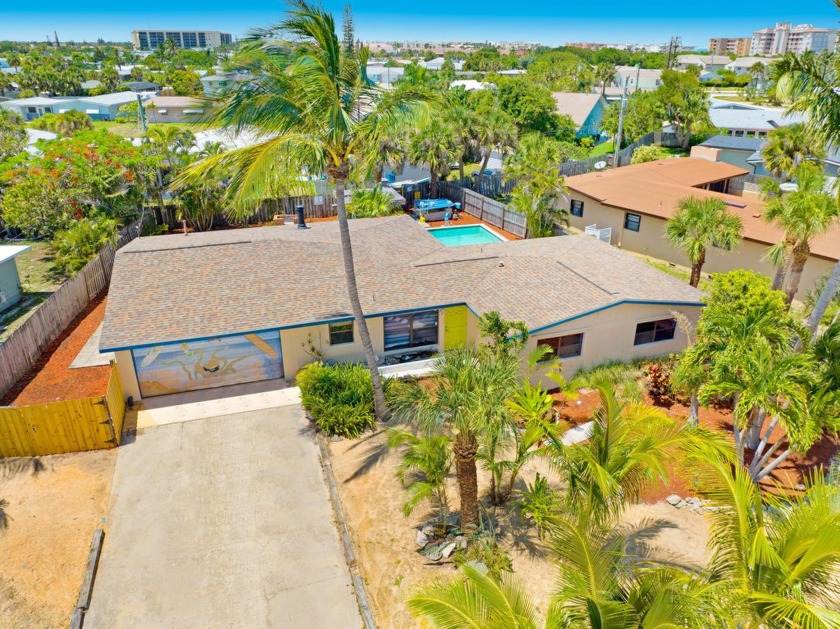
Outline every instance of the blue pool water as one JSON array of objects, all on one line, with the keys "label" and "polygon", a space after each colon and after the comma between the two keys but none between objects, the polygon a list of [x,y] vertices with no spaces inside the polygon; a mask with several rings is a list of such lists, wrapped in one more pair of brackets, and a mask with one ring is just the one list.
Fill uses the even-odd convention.
[{"label": "blue pool water", "polygon": [[499,242],[505,240],[479,224],[467,226],[435,228],[428,229],[429,233],[440,241],[444,246],[458,246],[484,244]]}]

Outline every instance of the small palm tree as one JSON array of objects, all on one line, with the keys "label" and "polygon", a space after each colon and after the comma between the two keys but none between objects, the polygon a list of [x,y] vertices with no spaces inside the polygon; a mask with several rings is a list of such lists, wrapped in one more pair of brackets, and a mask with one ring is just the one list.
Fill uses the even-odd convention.
[{"label": "small palm tree", "polygon": [[767,171],[776,177],[790,178],[797,167],[808,160],[821,161],[825,156],[825,151],[809,131],[805,124],[799,123],[772,130],[768,135],[767,141],[761,149],[761,152]]},{"label": "small palm tree", "polygon": [[357,189],[353,191],[350,203],[348,207],[354,217],[359,218],[378,217],[387,216],[394,213],[396,207],[394,197],[387,193],[380,187],[375,187],[371,189]]},{"label": "small palm tree", "polygon": [[453,128],[445,121],[438,117],[432,117],[413,134],[407,153],[408,158],[411,163],[423,166],[430,169],[430,195],[433,199],[438,197],[438,185],[440,174],[446,175],[449,171],[449,164],[457,154],[457,149],[454,138],[455,133]]},{"label": "small palm tree", "polygon": [[407,478],[411,479],[408,490],[408,499],[402,510],[407,517],[421,503],[428,500],[436,504],[439,510],[440,527],[445,530],[449,509],[449,504],[446,485],[451,471],[452,461],[451,439],[447,434],[418,435],[405,429],[393,428],[388,431],[387,444],[390,449],[406,445],[396,475],[404,486]]},{"label": "small palm tree", "polygon": [[506,402],[518,383],[518,360],[508,353],[494,353],[481,348],[464,347],[448,351],[435,363],[431,387],[413,386],[395,395],[394,410],[397,419],[429,431],[437,431],[445,427],[452,431],[454,460],[461,510],[461,527],[469,527],[478,525],[478,484],[476,463],[481,439],[498,430],[499,424],[508,422]]},{"label": "small palm tree", "polygon": [[615,79],[616,73],[615,67],[610,63],[600,63],[595,67],[594,74],[594,78],[596,83],[601,85],[601,95],[604,96],[606,92],[606,88],[608,84],[612,84]]},{"label": "small palm tree", "polygon": [[[252,146],[227,152],[202,161],[185,174],[185,178],[199,178],[219,164],[233,174],[226,192],[229,205],[246,216],[282,181],[298,177],[301,172],[325,172],[335,187],[339,230],[348,295],[373,385],[377,418],[385,419],[388,412],[373,346],[359,296],[353,253],[345,203],[345,186],[354,170],[364,173],[373,172],[382,139],[395,128],[411,124],[424,100],[422,95],[406,90],[383,91],[367,78],[366,69],[368,54],[366,49],[349,54],[342,51],[332,15],[304,0],[293,0],[288,17],[278,25],[254,31],[249,38],[250,42],[241,60],[252,72],[253,78],[224,95],[214,114],[216,121],[237,131],[252,129],[264,138]],[[289,59],[289,50],[295,51],[293,58]]]},{"label": "small palm tree", "polygon": [[666,224],[666,234],[672,245],[687,256],[691,264],[690,286],[697,287],[700,281],[702,268],[706,260],[707,247],[715,246],[729,252],[740,244],[743,228],[742,219],[728,211],[726,204],[721,199],[687,197],[679,201],[677,210],[674,215]]},{"label": "small palm tree", "polygon": [[795,191],[775,195],[768,200],[764,219],[775,224],[783,230],[789,247],[789,256],[788,269],[785,275],[783,288],[789,305],[798,291],[803,270],[810,256],[812,240],[825,233],[835,225],[840,213],[840,208],[835,197],[825,192],[826,184],[826,177],[818,167],[808,163],[803,163],[792,171],[798,187]]},{"label": "small palm tree", "polygon": [[481,166],[476,178],[476,189],[480,191],[480,186],[491,155],[494,150],[504,154],[516,144],[517,136],[517,127],[513,118],[499,109],[495,109],[482,115],[476,120],[476,129],[477,145],[483,148],[483,156]]}]

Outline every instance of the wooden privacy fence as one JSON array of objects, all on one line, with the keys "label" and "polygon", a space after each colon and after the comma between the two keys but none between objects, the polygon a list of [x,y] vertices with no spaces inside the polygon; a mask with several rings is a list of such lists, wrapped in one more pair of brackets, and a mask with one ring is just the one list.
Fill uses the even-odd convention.
[{"label": "wooden privacy fence", "polygon": [[464,189],[463,193],[462,210],[484,221],[525,239],[528,233],[526,215],[510,210],[503,204],[473,191]]},{"label": "wooden privacy fence", "polygon": [[43,352],[87,305],[107,286],[110,281],[116,250],[132,240],[137,234],[137,223],[121,231],[114,246],[109,244],[78,273],[60,286],[58,290],[39,306],[31,316],[0,345],[0,397],[4,396],[11,388],[36,362]]},{"label": "wooden privacy fence", "polygon": [[119,445],[124,421],[125,403],[116,365],[112,363],[108,389],[105,396],[18,407],[0,407],[0,457],[29,456],[39,456],[89,450],[112,448]]}]

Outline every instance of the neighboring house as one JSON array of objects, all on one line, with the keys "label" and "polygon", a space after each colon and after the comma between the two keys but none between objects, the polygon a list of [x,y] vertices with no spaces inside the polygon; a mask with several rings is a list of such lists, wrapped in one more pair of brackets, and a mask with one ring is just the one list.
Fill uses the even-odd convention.
[{"label": "neighboring house", "polygon": [[387,66],[382,63],[372,63],[367,64],[366,70],[368,78],[372,81],[384,87],[390,87],[404,75],[404,67],[391,67]]},{"label": "neighboring house", "polygon": [[719,149],[719,161],[741,168],[749,172],[754,172],[753,166],[749,161],[750,157],[764,144],[765,140],[760,137],[738,137],[726,135],[715,135],[702,143],[698,146]]},{"label": "neighboring house", "polygon": [[71,101],[63,101],[58,99],[42,97],[30,97],[32,98],[17,99],[0,102],[0,107],[13,111],[19,114],[27,121],[32,121],[46,114],[58,113],[59,105],[65,102],[73,102]]},{"label": "neighboring house", "polygon": [[[338,222],[319,222],[302,231],[291,225],[138,239],[117,251],[100,342],[100,352],[115,352],[125,395],[138,398],[272,379],[292,379],[303,366],[315,360],[363,362],[364,355],[348,302]],[[496,310],[506,319],[525,322],[531,335],[522,357],[542,343],[562,358],[565,375],[610,360],[628,360],[678,351],[686,347],[686,338],[675,321],[674,311],[696,322],[703,304],[700,291],[604,243],[578,235],[447,248],[420,223],[406,216],[350,220],[359,292],[376,355],[383,364],[479,342],[478,316]],[[278,259],[286,271],[278,273]]]},{"label": "neighboring house", "polygon": [[163,123],[170,122],[177,123],[198,121],[208,108],[206,103],[196,98],[171,96],[159,96],[150,98],[144,102],[147,121],[151,123]]},{"label": "neighboring house", "polygon": [[136,102],[138,94],[130,91],[120,92],[95,96],[83,97],[66,104],[65,109],[75,109],[83,112],[89,115],[92,120],[110,121],[115,120],[120,107],[131,102]]},{"label": "neighboring house", "polygon": [[160,86],[154,83],[147,81],[128,81],[121,84],[133,92],[144,94],[152,94],[156,93],[160,90]]},{"label": "neighboring house", "polygon": [[613,87],[619,88],[623,90],[626,81],[628,93],[636,92],[636,90],[647,91],[651,91],[657,89],[662,83],[662,69],[644,69],[633,66],[617,66]]},{"label": "neighboring house", "polygon": [[765,66],[765,68],[778,59],[749,56],[737,58],[726,65],[725,69],[730,71],[740,76],[749,74],[751,68],[756,64],[761,64]]},{"label": "neighboring house", "polygon": [[722,55],[701,55],[692,54],[688,55],[681,55],[677,57],[677,62],[676,69],[684,71],[691,67],[700,67],[701,74],[708,73],[714,74],[723,69],[731,60],[728,56]]},{"label": "neighboring house", "polygon": [[766,137],[768,133],[774,129],[806,121],[806,117],[803,113],[794,112],[789,114],[780,109],[765,108],[723,101],[717,101],[713,99],[709,114],[713,126],[729,135],[740,137]]},{"label": "neighboring house", "polygon": [[577,128],[576,133],[576,138],[601,136],[602,130],[602,122],[607,103],[601,94],[556,92],[552,94],[556,104],[556,110],[558,114],[570,116]]},{"label": "neighboring house", "polygon": [[[840,151],[836,150],[831,150],[822,161],[823,167],[823,172],[830,177],[836,177],[840,176]],[[764,142],[748,157],[747,161],[755,175],[770,175],[766,169],[764,159],[761,153],[761,148]]]},{"label": "neighboring house", "polygon": [[[783,239],[783,232],[763,219],[765,208],[761,201],[727,193],[731,179],[746,174],[746,170],[729,164],[697,158],[679,158],[646,163],[570,177],[565,180],[569,192],[570,225],[577,229],[610,230],[599,232],[602,237],[618,247],[673,263],[688,266],[689,262],[682,254],[671,246],[665,236],[665,223],[674,213],[680,200],[688,197],[720,199],[743,220],[744,229],[742,245],[732,253],[713,248],[708,251],[704,272],[726,272],[736,269],[750,269],[772,277],[776,270],[766,259],[767,249]],[[830,272],[840,257],[840,225],[828,234],[814,240],[811,249],[811,256],[805,268],[797,297],[801,298],[816,285],[818,278]]]},{"label": "neighboring house", "polygon": [[8,309],[15,305],[21,298],[21,288],[19,275],[15,260],[16,256],[31,248],[28,246],[5,246],[0,246],[0,312]]},{"label": "neighboring house", "polygon": [[101,87],[102,83],[98,80],[92,79],[93,80],[87,80],[83,81],[80,85],[83,90],[88,91]]},{"label": "neighboring house", "polygon": [[211,97],[220,95],[240,83],[248,80],[253,77],[249,74],[233,73],[219,73],[213,75],[205,76],[200,78],[204,94]]}]

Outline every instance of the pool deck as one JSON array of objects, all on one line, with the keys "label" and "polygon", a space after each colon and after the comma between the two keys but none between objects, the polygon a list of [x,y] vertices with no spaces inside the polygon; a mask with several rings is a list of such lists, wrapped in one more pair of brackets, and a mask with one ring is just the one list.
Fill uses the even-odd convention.
[{"label": "pool deck", "polygon": [[[461,211],[459,214],[460,219],[450,222],[451,227],[452,226],[483,225],[503,236],[509,240],[520,240],[522,238],[489,223],[483,221],[465,212]],[[428,221],[429,227],[444,227],[446,222],[442,221]]]}]

